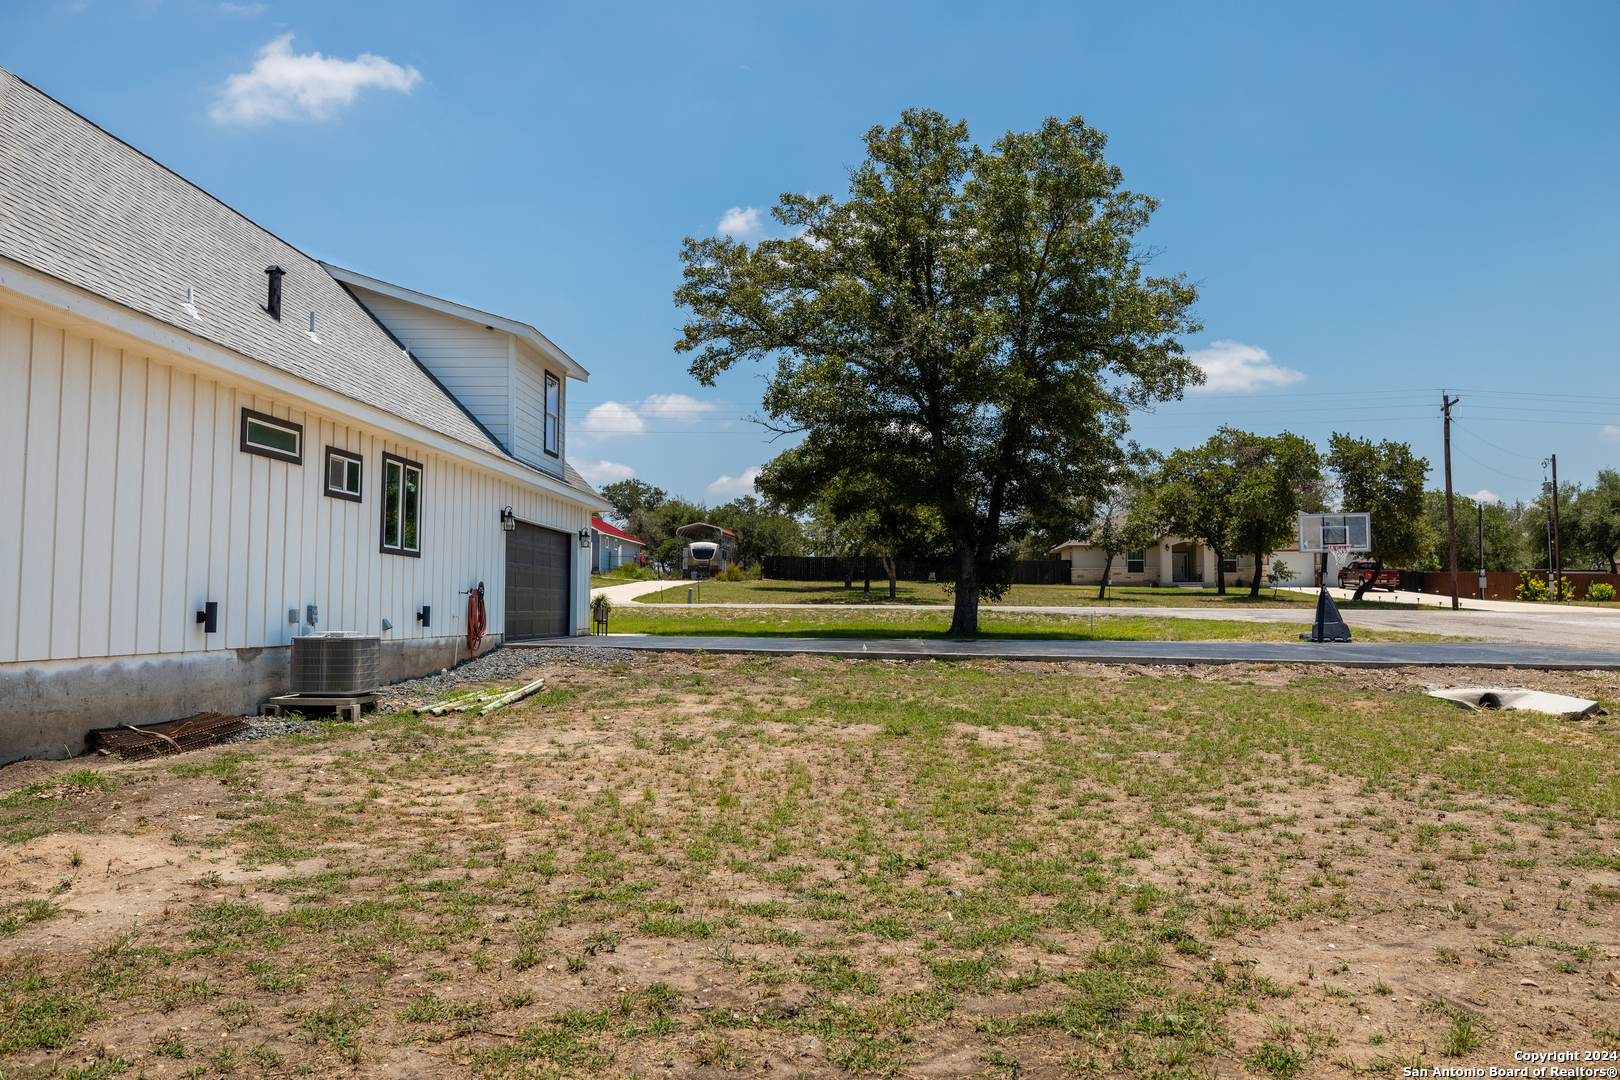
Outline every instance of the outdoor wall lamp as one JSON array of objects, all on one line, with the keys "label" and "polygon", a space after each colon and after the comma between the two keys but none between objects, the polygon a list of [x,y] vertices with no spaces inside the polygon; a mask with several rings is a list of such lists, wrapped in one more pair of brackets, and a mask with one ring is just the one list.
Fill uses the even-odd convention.
[{"label": "outdoor wall lamp", "polygon": [[203,626],[205,634],[217,633],[218,611],[218,602],[206,601],[203,610],[196,612],[196,623]]},{"label": "outdoor wall lamp", "polygon": [[500,518],[502,529],[506,531],[515,531],[516,521],[512,506],[508,505],[501,512]]},{"label": "outdoor wall lamp", "polygon": [[591,546],[591,531],[588,529],[581,529],[578,535],[581,548],[587,548]]}]

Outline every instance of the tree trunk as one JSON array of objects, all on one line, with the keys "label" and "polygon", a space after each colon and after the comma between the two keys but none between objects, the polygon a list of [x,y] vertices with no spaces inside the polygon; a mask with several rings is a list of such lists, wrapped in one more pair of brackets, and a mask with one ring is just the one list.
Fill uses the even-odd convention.
[{"label": "tree trunk", "polygon": [[870,593],[871,581],[871,566],[872,560],[870,554],[865,554],[863,558],[864,584],[863,588],[866,593]]},{"label": "tree trunk", "polygon": [[953,615],[948,634],[952,636],[972,636],[978,634],[979,583],[976,560],[976,552],[962,545],[954,553],[957,572],[953,602]]},{"label": "tree trunk", "polygon": [[1352,598],[1355,602],[1362,600],[1365,594],[1375,583],[1382,570],[1382,564],[1381,560],[1375,560],[1375,567],[1358,586]]},{"label": "tree trunk", "polygon": [[1250,598],[1259,598],[1261,586],[1261,571],[1263,563],[1263,553],[1258,547],[1254,554],[1254,569],[1250,589]]},{"label": "tree trunk", "polygon": [[846,566],[846,576],[844,586],[847,589],[852,588],[852,584],[855,571],[854,559],[848,559]]},{"label": "tree trunk", "polygon": [[1211,548],[1214,554],[1216,563],[1217,579],[1217,596],[1226,596],[1226,589],[1224,565],[1224,554],[1220,549]]},{"label": "tree trunk", "polygon": [[897,591],[896,561],[887,554],[879,556],[889,582],[889,598],[896,599]]},{"label": "tree trunk", "polygon": [[1105,565],[1099,587],[1098,600],[1106,599],[1106,590],[1112,563],[1113,553],[1105,552]]}]

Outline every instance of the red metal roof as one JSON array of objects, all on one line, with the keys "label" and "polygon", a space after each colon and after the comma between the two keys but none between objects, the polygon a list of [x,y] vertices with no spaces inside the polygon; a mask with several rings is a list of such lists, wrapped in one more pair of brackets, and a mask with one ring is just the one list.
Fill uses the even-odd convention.
[{"label": "red metal roof", "polygon": [[646,546],[645,542],[605,522],[598,517],[593,516],[591,520],[592,527],[605,534],[629,541],[641,546]]}]

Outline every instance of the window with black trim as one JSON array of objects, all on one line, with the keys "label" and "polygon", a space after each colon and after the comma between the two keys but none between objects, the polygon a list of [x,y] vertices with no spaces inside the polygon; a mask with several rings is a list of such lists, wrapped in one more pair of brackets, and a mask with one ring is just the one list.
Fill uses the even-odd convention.
[{"label": "window with black trim", "polygon": [[330,446],[326,446],[326,481],[325,494],[330,497],[358,502],[362,501],[363,456]]},{"label": "window with black trim", "polygon": [[1134,574],[1142,574],[1145,570],[1145,550],[1136,550],[1126,552],[1127,573]]},{"label": "window with black trim", "polygon": [[1224,557],[1223,562],[1222,569],[1224,573],[1235,573],[1238,569],[1238,561],[1237,557]]},{"label": "window with black trim", "polygon": [[270,415],[244,408],[241,414],[240,448],[242,452],[263,456],[295,464],[302,465],[303,435],[302,426]]},{"label": "window with black trim", "polygon": [[545,415],[544,448],[546,453],[556,456],[560,454],[560,381],[555,375],[549,373],[545,374]]},{"label": "window with black trim", "polygon": [[421,464],[388,454],[383,454],[382,513],[382,538],[380,550],[384,553],[413,557],[420,557],[420,530],[423,468]]}]

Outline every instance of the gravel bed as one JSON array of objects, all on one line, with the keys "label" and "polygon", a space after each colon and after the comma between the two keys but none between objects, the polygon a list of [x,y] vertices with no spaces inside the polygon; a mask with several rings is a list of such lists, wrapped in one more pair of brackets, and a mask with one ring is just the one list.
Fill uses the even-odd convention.
[{"label": "gravel bed", "polygon": [[380,711],[418,707],[432,703],[445,694],[471,683],[512,681],[528,670],[547,663],[564,662],[595,666],[635,660],[637,653],[633,650],[593,646],[559,646],[542,649],[498,649],[437,675],[399,682],[379,689],[377,707]]},{"label": "gravel bed", "polygon": [[268,739],[293,734],[318,734],[320,730],[317,726],[306,722],[284,718],[262,717],[243,717],[249,726],[246,730],[218,741],[223,744],[227,744]]}]

